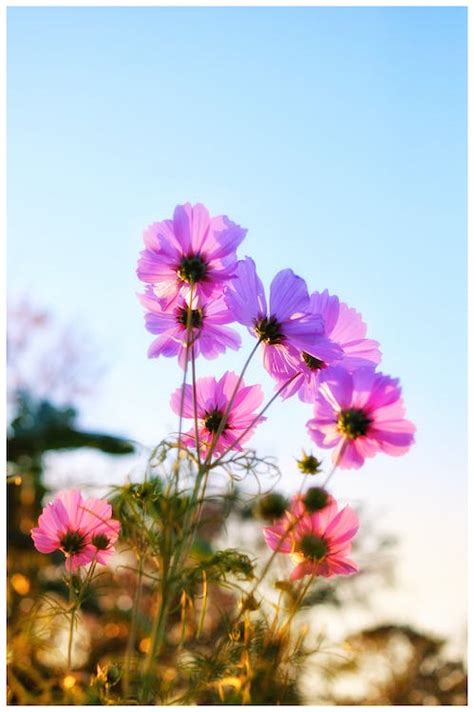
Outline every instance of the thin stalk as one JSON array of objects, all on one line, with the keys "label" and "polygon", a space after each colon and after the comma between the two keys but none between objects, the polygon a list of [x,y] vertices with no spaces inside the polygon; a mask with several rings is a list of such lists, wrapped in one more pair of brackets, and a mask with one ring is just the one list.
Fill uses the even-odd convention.
[{"label": "thin stalk", "polygon": [[181,597],[180,606],[181,604],[181,632],[180,636],[179,647],[181,647],[184,643],[186,635],[187,601],[187,596],[183,590]]},{"label": "thin stalk", "polygon": [[154,622],[149,651],[146,660],[143,681],[143,692],[146,699],[150,690],[151,679],[153,664],[157,655],[160,651],[163,642],[165,626],[170,605],[171,605],[172,592],[168,593],[168,571],[163,571],[161,591],[161,600],[160,611]]},{"label": "thin stalk", "polygon": [[[250,599],[255,593],[270,569],[272,564],[275,559],[277,554],[281,552],[281,548],[286,538],[305,515],[303,511],[299,516],[295,517],[288,528],[284,531],[286,536],[282,537],[276,549],[272,551],[272,553],[269,558],[260,575],[247,595]],[[239,620],[242,614],[243,610],[237,614],[230,627],[233,627]],[[302,479],[302,481],[297,494],[300,495],[302,491],[306,477]]]},{"label": "thin stalk", "polygon": [[68,641],[67,666],[67,671],[69,675],[72,671],[72,650],[74,629],[75,619],[75,613],[76,607],[73,603],[73,597],[72,576],[69,585],[69,594],[70,614],[69,636]]},{"label": "thin stalk", "polygon": [[191,349],[192,371],[192,379],[193,401],[194,418],[195,436],[197,454],[199,468],[201,465],[200,447],[199,436],[199,432],[197,410],[197,396],[196,381],[196,377],[195,354],[194,345],[193,343]]},{"label": "thin stalk", "polygon": [[[189,506],[189,510],[191,519],[191,530],[190,547],[194,540],[194,536],[196,529],[202,510],[202,502],[199,508],[197,517],[193,517],[194,507],[198,499],[199,490],[204,477],[204,485],[201,499],[203,500],[208,478],[210,466],[210,462],[214,449],[221,434],[224,428],[232,406],[248,366],[257,350],[261,340],[259,339],[246,360],[243,367],[238,380],[228,404],[224,412],[218,429],[214,435],[209,449],[203,462],[200,461],[197,415],[196,380],[195,376],[194,359],[193,362],[193,391],[196,446],[198,450],[198,460],[199,464],[198,471]],[[174,558],[176,565],[180,562],[183,547],[180,546]],[[183,527],[183,543],[190,517],[186,517]]]},{"label": "thin stalk", "polygon": [[153,624],[150,646],[145,665],[145,671],[144,692],[148,695],[151,679],[151,673],[154,660],[161,648],[164,638],[165,625],[168,613],[174,593],[171,580],[174,574],[172,563],[174,543],[170,535],[171,531],[169,517],[163,523],[163,548],[161,552],[161,566],[162,570],[161,585],[161,596],[159,613],[156,617]]},{"label": "thin stalk", "polygon": [[284,622],[283,629],[288,629],[292,620],[295,616],[298,611],[299,606],[307,592],[314,580],[316,574],[312,573],[307,582],[301,585],[300,589],[297,596],[292,605],[288,617]]},{"label": "thin stalk", "polygon": [[134,597],[130,627],[129,637],[127,643],[124,677],[124,687],[126,695],[128,695],[129,689],[130,669],[133,652],[135,646],[138,611],[141,596],[143,577],[143,559],[140,555],[138,565],[138,570],[137,583]]},{"label": "thin stalk", "polygon": [[[163,641],[166,622],[173,595],[173,588],[170,581],[173,577],[175,568],[173,564],[173,553],[170,549],[170,543],[165,541],[166,549],[163,553],[162,562],[161,595],[160,609],[153,624],[150,646],[145,665],[145,675],[143,692],[146,698],[149,692],[153,662],[161,648]],[[175,484],[178,485],[180,466],[182,431],[184,403],[190,348],[192,355],[193,390],[193,397],[195,402],[195,377],[194,350],[192,346],[192,309],[194,285],[191,284],[190,298],[187,307],[185,360],[180,402],[178,436],[178,449],[175,474]],[[197,416],[194,422],[197,428]]]},{"label": "thin stalk", "polygon": [[342,445],[336,460],[328,476],[322,485],[325,489],[335,472],[338,467],[346,446],[347,442],[346,440]]},{"label": "thin stalk", "polygon": [[199,639],[203,629],[207,607],[208,589],[206,572],[203,569],[202,576],[203,580],[202,587],[203,585],[202,604],[197,632],[196,635],[196,639]]},{"label": "thin stalk", "polygon": [[213,468],[217,466],[223,459],[245,436],[259,421],[260,419],[281,393],[299,374],[295,373],[286,381],[268,402],[265,406],[253,420],[250,424],[241,434],[221,455],[212,465]]},{"label": "thin stalk", "polygon": [[191,283],[190,299],[187,305],[186,326],[186,335],[185,362],[181,392],[178,433],[178,447],[176,473],[176,482],[179,477],[182,430],[184,402],[185,390],[189,359],[189,351],[192,343],[191,339],[192,331],[192,306],[194,285]]},{"label": "thin stalk", "polygon": [[69,629],[68,642],[67,665],[68,674],[72,672],[72,652],[74,628],[77,610],[80,608],[83,596],[84,593],[93,576],[96,566],[96,561],[94,560],[91,565],[81,586],[79,592],[76,597],[73,589],[72,574],[69,579],[69,611],[71,615]]}]

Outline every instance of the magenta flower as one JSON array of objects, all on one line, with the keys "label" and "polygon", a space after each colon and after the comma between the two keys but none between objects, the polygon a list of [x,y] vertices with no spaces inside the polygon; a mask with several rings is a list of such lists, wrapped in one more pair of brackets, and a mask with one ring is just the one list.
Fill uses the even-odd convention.
[{"label": "magenta flower", "polygon": [[355,573],[359,569],[348,557],[350,553],[352,540],[358,529],[358,516],[349,506],[339,511],[335,499],[331,496],[326,507],[312,514],[306,511],[300,496],[294,496],[289,510],[282,518],[264,530],[264,536],[267,544],[274,551],[290,555],[296,565],[290,576],[290,580],[296,580],[308,575],[328,577]]},{"label": "magenta flower", "polygon": [[237,265],[236,249],[246,235],[246,230],[229,220],[226,216],[210,217],[206,208],[200,204],[193,206],[188,203],[176,206],[173,219],[152,224],[144,233],[145,250],[141,253],[137,270],[139,279],[152,285],[155,293],[165,306],[169,305],[179,294],[188,300],[193,286],[193,294],[200,298],[222,293],[224,284],[233,276]]},{"label": "magenta flower", "polygon": [[117,540],[120,528],[119,522],[113,519],[111,505],[100,499],[92,498],[84,500],[80,492],[75,489],[59,493],[53,502],[48,504],[44,509],[38,520],[38,527],[30,530],[36,549],[42,553],[50,553],[60,549],[66,557],[65,567],[67,571],[73,572],[95,560],[105,565],[114,551],[113,545]]},{"label": "magenta flower", "polygon": [[297,392],[302,401],[313,403],[318,391],[321,373],[330,365],[340,365],[350,372],[365,366],[371,366],[379,364],[381,359],[378,342],[365,338],[367,329],[360,314],[339,300],[337,296],[330,296],[327,289],[320,293],[316,291],[310,297],[311,313],[318,314],[322,317],[324,326],[324,335],[334,347],[332,353],[327,351],[329,358],[324,359],[321,351],[316,357],[305,352],[298,353],[291,349],[291,354],[299,363],[299,374],[283,392],[285,398]]},{"label": "magenta flower", "polygon": [[236,321],[248,327],[250,333],[260,339],[263,346],[263,356],[264,366],[273,377],[284,382],[299,372],[299,354],[304,351],[313,356],[329,359],[333,358],[334,346],[322,336],[324,329],[323,318],[318,314],[312,314],[307,288],[303,279],[297,276],[289,269],[282,270],[274,278],[270,287],[270,301],[268,309],[263,285],[256,272],[255,264],[251,258],[246,257],[245,260],[239,261],[235,277],[225,290],[225,299]]},{"label": "magenta flower", "polygon": [[399,381],[381,373],[377,373],[373,367],[360,368],[351,375],[342,367],[330,367],[321,374],[321,383],[314,407],[314,418],[308,421],[307,425],[310,436],[317,445],[324,448],[335,448],[332,454],[332,461],[343,469],[360,468],[367,457],[372,457],[380,451],[397,456],[404,454],[414,442],[415,425],[404,418],[405,413]]},{"label": "magenta flower", "polygon": [[[219,381],[212,377],[203,377],[196,381],[196,408],[197,412],[199,445],[201,454],[206,456],[213,441],[236,388],[239,378],[234,372],[226,372]],[[257,417],[256,410],[261,404],[263,399],[263,391],[259,385],[246,386],[241,381],[234,399],[224,428],[216,442],[214,452],[220,455],[229,448],[237,450],[252,436],[257,424],[264,421],[264,417]],[[182,401],[183,401],[183,418],[194,419],[194,403],[192,386],[187,383],[184,387],[184,399],[180,388],[172,394],[170,402],[172,410],[179,415]],[[194,423],[193,427],[181,438],[184,444],[191,447],[196,447]]]},{"label": "magenta flower", "polygon": [[[162,355],[170,357],[178,355],[180,366],[185,367],[186,353],[188,308],[185,299],[180,295],[169,307],[163,307],[160,301],[153,292],[153,288],[149,284],[145,294],[139,296],[140,301],[147,311],[145,315],[146,330],[159,336],[152,342],[147,354],[151,358]],[[193,307],[191,311],[190,324],[192,328],[190,342],[194,347],[195,358],[201,353],[206,359],[214,359],[228,348],[236,350],[240,347],[241,340],[237,332],[224,325],[234,322],[233,317],[226,305],[223,296],[207,300],[193,300]]]}]

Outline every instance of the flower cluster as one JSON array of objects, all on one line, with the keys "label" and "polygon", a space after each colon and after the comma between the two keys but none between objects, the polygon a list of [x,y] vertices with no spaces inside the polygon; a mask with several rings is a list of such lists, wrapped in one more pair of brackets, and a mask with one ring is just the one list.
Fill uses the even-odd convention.
[{"label": "flower cluster", "polygon": [[[245,326],[261,348],[264,367],[276,382],[276,388],[286,399],[296,393],[302,401],[313,405],[314,415],[307,424],[310,437],[320,448],[333,448],[332,461],[342,468],[356,468],[379,451],[395,455],[403,454],[413,442],[414,425],[404,418],[404,408],[398,381],[377,371],[381,356],[378,343],[366,337],[367,328],[360,314],[326,290],[310,293],[304,280],[289,269],[281,270],[271,282],[268,301],[253,260],[248,257],[239,261],[235,252],[247,232],[223,215],[211,218],[203,205],[186,204],[175,209],[173,219],[154,224],[143,233],[146,247],[141,255],[137,271],[139,278],[148,285],[141,301],[146,310],[146,328],[158,337],[149,348],[149,356],[177,356],[183,368],[191,357],[214,358],[228,348],[239,349],[241,337],[227,325],[236,322]],[[261,402],[259,386],[253,386],[252,409],[248,409],[249,395],[242,399],[241,382],[228,372],[220,381],[205,379],[198,380],[195,406],[191,387],[186,385],[184,394],[174,393],[171,403],[173,410],[187,418],[198,416],[200,444],[205,452],[215,433],[220,431],[213,450],[218,454],[225,446],[238,448],[252,433],[260,420],[248,417]],[[185,443],[197,445],[195,433],[188,433]],[[229,409],[226,422],[220,427],[225,408]],[[240,393],[232,395],[232,384]],[[224,395],[224,383],[230,393]]]},{"label": "flower cluster", "polygon": [[[184,372],[183,385],[171,395],[171,408],[179,417],[178,449],[184,447],[196,453],[201,475],[220,462],[230,451],[239,451],[250,440],[271,402],[279,395],[286,399],[296,395],[314,411],[306,426],[310,437],[318,447],[332,450],[333,467],[360,468],[366,459],[380,452],[401,456],[413,443],[415,426],[406,419],[399,381],[378,371],[381,355],[377,341],[367,338],[367,328],[360,314],[326,289],[310,293],[304,280],[289,269],[280,270],[273,279],[267,295],[252,258],[239,259],[236,253],[247,231],[225,216],[211,217],[204,205],[177,205],[172,219],[151,224],[144,232],[145,248],[139,258],[137,275],[146,286],[139,298],[145,310],[145,326],[155,337],[148,351],[148,357],[176,357]],[[296,495],[287,511],[264,532],[268,543],[274,550],[290,554],[297,564],[291,578],[299,578],[309,573],[325,576],[352,573],[356,566],[346,558],[357,527],[357,517],[348,507],[339,511],[333,498],[313,492],[313,500]],[[69,571],[94,560],[105,564],[118,537],[119,524],[112,519],[109,505],[99,500],[83,500],[79,492],[64,493],[45,509],[32,535],[36,546],[42,552],[63,551]],[[239,376],[229,370],[220,377],[195,377],[196,358],[214,359],[228,349],[239,350],[242,340],[232,324],[244,325],[256,342]],[[262,410],[263,392],[260,385],[245,385],[243,378],[250,359],[256,351],[260,350],[264,367],[274,381],[276,394]],[[322,462],[314,456],[305,454],[298,465],[304,475],[320,473]],[[181,433],[182,419],[193,421],[188,431]],[[192,383],[186,382],[190,361],[192,365]],[[316,510],[313,503],[324,500]]]},{"label": "flower cluster", "polygon": [[[229,348],[239,349],[240,337],[229,325],[235,322],[245,327],[257,341],[255,348],[261,350],[264,368],[275,381],[275,389],[284,399],[296,395],[314,409],[307,424],[309,436],[319,447],[331,449],[333,465],[342,468],[360,468],[366,459],[381,451],[395,456],[405,453],[413,442],[415,426],[406,419],[399,381],[378,371],[381,355],[378,342],[367,338],[367,328],[360,314],[326,289],[310,293],[304,280],[288,269],[277,272],[270,285],[268,299],[253,260],[249,257],[238,260],[236,251],[247,232],[223,215],[212,219],[204,206],[187,204],[176,208],[173,219],[154,224],[144,234],[146,248],[139,259],[138,276],[147,286],[145,294],[139,298],[146,309],[146,328],[159,337],[150,346],[149,356],[177,356],[182,367],[200,355],[212,359]],[[181,437],[184,445],[197,449],[206,458],[240,449],[264,418],[257,411],[263,398],[260,386],[245,386],[241,377],[227,371],[220,379],[202,378],[177,390],[171,398],[171,407],[181,418],[194,419],[194,426]],[[355,566],[344,562],[350,539],[355,534],[354,515],[346,508],[338,514],[336,504],[332,499],[321,512],[305,514],[297,497],[282,520],[264,534],[271,547],[286,532],[280,551],[291,554],[299,562],[293,578],[311,572],[327,575],[352,572]],[[299,466],[303,473],[320,471],[321,462],[312,456],[305,456],[305,462]],[[310,554],[310,538],[313,545],[318,538],[321,556]],[[339,537],[342,528],[351,535]]]}]

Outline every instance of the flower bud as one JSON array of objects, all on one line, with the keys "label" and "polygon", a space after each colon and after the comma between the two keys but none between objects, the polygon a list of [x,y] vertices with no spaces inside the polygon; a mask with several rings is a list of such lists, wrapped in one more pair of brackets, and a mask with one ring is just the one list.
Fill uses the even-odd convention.
[{"label": "flower bud", "polygon": [[301,459],[297,460],[297,465],[300,470],[303,474],[308,474],[312,475],[317,474],[322,471],[321,470],[322,461],[319,461],[316,457],[311,454],[307,454],[303,451]]},{"label": "flower bud", "polygon": [[271,521],[278,519],[285,513],[288,504],[286,499],[283,495],[276,493],[270,493],[264,496],[259,502],[257,508],[257,514],[263,519]]},{"label": "flower bud", "polygon": [[303,500],[304,505],[306,509],[309,513],[313,513],[318,511],[324,508],[328,504],[329,495],[327,491],[321,487],[310,487],[304,495]]}]

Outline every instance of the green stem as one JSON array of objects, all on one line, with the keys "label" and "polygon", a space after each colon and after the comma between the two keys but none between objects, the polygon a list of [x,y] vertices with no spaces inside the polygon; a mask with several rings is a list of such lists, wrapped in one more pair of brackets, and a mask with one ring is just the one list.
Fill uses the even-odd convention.
[{"label": "green stem", "polygon": [[[257,579],[249,593],[247,594],[247,598],[251,598],[255,593],[270,569],[273,562],[280,551],[285,539],[291,532],[305,515],[304,512],[299,516],[294,518],[289,527],[285,531],[285,536],[282,537],[276,549],[272,551],[272,553],[262,571],[260,575]],[[233,619],[230,625],[231,629],[239,621],[244,611],[243,607]],[[297,495],[300,495],[302,491],[306,477],[302,481]]]},{"label": "green stem", "polygon": [[143,576],[143,557],[139,555],[137,583],[133,603],[130,627],[129,637],[127,642],[126,657],[124,675],[124,689],[127,696],[129,692],[130,669],[136,638],[136,633],[138,614],[138,610],[141,596]]},{"label": "green stem", "polygon": [[192,368],[192,379],[193,401],[194,416],[195,438],[197,454],[198,462],[200,468],[201,465],[200,447],[199,438],[198,416],[197,414],[197,400],[196,377],[195,354],[193,343],[191,352]]},{"label": "green stem", "polygon": [[76,606],[74,603],[74,596],[72,580],[72,574],[69,580],[69,600],[70,616],[69,635],[68,642],[67,665],[67,671],[69,675],[72,671],[72,650],[74,629],[75,617]]},{"label": "green stem", "polygon": [[212,468],[216,467],[231,450],[235,448],[250,430],[258,423],[260,419],[286,387],[300,374],[296,373],[286,381],[268,402],[265,406],[253,420],[250,424],[230,446],[212,463]]},{"label": "green stem", "polygon": [[283,628],[289,629],[290,624],[298,611],[299,606],[302,602],[309,588],[313,582],[316,574],[312,573],[307,582],[302,584],[298,593],[291,607],[290,612],[287,618],[284,623]]},{"label": "green stem", "polygon": [[192,312],[193,290],[194,285],[191,283],[190,302],[187,306],[186,325],[186,336],[185,361],[182,386],[181,390],[180,407],[178,433],[178,447],[176,467],[176,481],[177,483],[179,478],[182,428],[183,414],[185,390],[189,359],[189,351],[192,344]]},{"label": "green stem", "polygon": [[338,467],[340,461],[344,452],[346,446],[346,442],[344,442],[340,450],[337,458],[328,476],[322,485],[325,489],[335,472]]},{"label": "green stem", "polygon": [[71,615],[70,620],[69,635],[68,648],[67,669],[68,673],[72,673],[72,651],[73,637],[75,618],[75,607],[70,612]]}]

